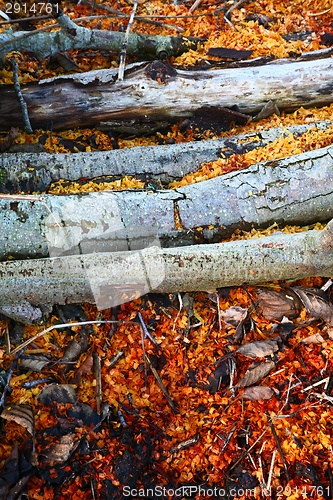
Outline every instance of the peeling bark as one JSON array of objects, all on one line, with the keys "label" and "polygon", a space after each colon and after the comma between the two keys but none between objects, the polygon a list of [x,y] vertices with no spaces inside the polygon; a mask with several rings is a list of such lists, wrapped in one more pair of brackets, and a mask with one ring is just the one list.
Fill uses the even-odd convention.
[{"label": "peeling bark", "polygon": [[326,221],[333,217],[333,146],[279,160],[256,164],[247,169],[231,173],[206,181],[172,190],[156,191],[115,191],[63,196],[50,195],[28,197],[0,197],[0,208],[2,215],[0,222],[0,258],[48,256],[50,247],[56,254],[115,250],[118,245],[126,245],[131,238],[137,247],[143,248],[147,239],[157,238],[162,247],[167,247],[219,241],[232,233],[235,228],[245,229],[268,226],[275,222],[282,224],[308,224],[320,221]]},{"label": "peeling bark", "polygon": [[111,180],[126,176],[135,176],[149,181],[153,180],[158,181],[165,186],[189,173],[197,170],[203,162],[213,161],[219,158],[222,152],[227,157],[233,154],[240,154],[264,146],[278,138],[288,135],[287,130],[297,137],[311,129],[326,130],[333,122],[323,121],[306,125],[299,125],[282,128],[276,128],[259,132],[220,139],[161,146],[151,146],[127,148],[118,150],[83,153],[66,153],[62,154],[42,153],[8,153],[2,154],[0,164],[0,192],[13,193],[20,191],[45,191],[51,183],[61,179],[75,181],[82,178],[91,179],[107,176]]},{"label": "peeling bark", "polygon": [[[247,114],[257,114],[267,102],[273,100],[280,110],[292,110],[302,106],[322,106],[332,103],[333,59],[327,58],[303,62],[278,61],[262,66],[204,71],[177,71],[168,65],[156,61],[139,69],[127,71],[124,81],[116,82],[117,70],[105,70],[55,79],[50,82],[28,85],[22,89],[22,94],[27,104],[31,123],[34,128],[48,128],[52,121],[53,130],[83,126],[93,126],[107,120],[127,120],[132,119],[144,122],[160,120],[176,121],[180,119],[193,116],[194,112],[203,107],[230,107],[237,105],[239,112]],[[14,90],[9,86],[5,86],[0,95],[0,129],[5,130],[13,126],[22,125],[21,111]]]}]

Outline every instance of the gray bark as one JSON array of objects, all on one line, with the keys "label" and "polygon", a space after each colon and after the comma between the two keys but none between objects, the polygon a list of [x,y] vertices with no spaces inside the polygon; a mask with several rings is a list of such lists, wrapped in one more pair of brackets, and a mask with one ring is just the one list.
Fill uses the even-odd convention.
[{"label": "gray bark", "polygon": [[172,190],[156,191],[116,191],[64,196],[47,195],[40,197],[0,197],[0,209],[3,215],[0,221],[0,258],[15,257],[35,257],[68,253],[123,250],[128,247],[143,248],[156,239],[162,247],[167,247],[219,241],[223,237],[230,235],[235,228],[265,227],[275,222],[282,224],[308,224],[320,221],[326,221],[333,217],[333,146],[279,160],[256,164],[247,169],[231,173],[206,181]]},{"label": "gray bark", "polygon": [[[310,107],[327,105],[332,102],[333,58],[327,58],[303,62],[278,61],[262,66],[201,71],[186,71],[176,70],[161,63],[149,65],[126,73],[123,81],[115,82],[117,70],[102,70],[69,78],[63,77],[45,83],[29,85],[22,89],[22,94],[27,104],[31,123],[34,128],[48,128],[52,121],[53,130],[83,126],[93,126],[107,120],[137,120],[143,122],[162,120],[174,121],[193,116],[196,110],[204,106],[230,107],[237,104],[240,113],[257,114],[268,101],[273,100],[279,109],[291,110],[304,106]],[[0,129],[4,129],[22,124],[21,111],[13,88],[7,87],[2,90],[0,97]],[[97,77],[97,81],[85,84],[81,82]]]},{"label": "gray bark", "polygon": [[[66,52],[70,50],[107,50],[119,53],[121,49],[124,39],[124,33],[105,30],[88,29],[78,25],[66,15],[62,13],[57,18],[57,23],[63,29],[55,32],[33,32],[15,31],[10,29],[3,31],[0,35],[0,55],[13,51],[27,51],[33,53],[40,59],[48,57],[59,52]],[[127,54],[135,54],[146,59],[152,56],[158,59],[180,54],[196,47],[198,41],[191,37],[157,36],[138,34],[130,34],[127,49]]]},{"label": "gray bark", "polygon": [[47,312],[56,304],[91,302],[96,304],[99,309],[104,309],[132,299],[151,291],[166,293],[188,291],[206,291],[228,286],[238,286],[244,283],[253,284],[275,280],[299,279],[311,276],[333,276],[333,220],[321,231],[311,231],[295,234],[276,234],[270,237],[217,244],[167,249],[163,249],[153,246],[140,251],[103,253],[0,263],[0,310],[13,318],[28,322],[41,318],[40,306]]},{"label": "gray bark", "polygon": [[222,150],[227,157],[235,153],[240,154],[264,146],[282,136],[288,136],[286,129],[295,136],[299,136],[313,128],[324,130],[333,124],[329,120],[316,123],[264,130],[259,132],[219,139],[162,146],[151,146],[128,148],[118,150],[83,153],[66,153],[62,154],[40,153],[5,153],[0,158],[0,192],[36,191],[45,191],[51,183],[61,179],[75,181],[84,178],[91,179],[106,176],[116,179],[125,176],[135,176],[142,179],[159,181],[164,186],[198,169],[203,162],[213,161],[219,158]]}]

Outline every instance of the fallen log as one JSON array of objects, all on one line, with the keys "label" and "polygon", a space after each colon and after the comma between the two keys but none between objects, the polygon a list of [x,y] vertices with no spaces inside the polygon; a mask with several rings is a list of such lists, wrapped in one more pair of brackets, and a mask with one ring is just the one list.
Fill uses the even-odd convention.
[{"label": "fallen log", "polygon": [[[78,25],[60,10],[58,3],[53,5],[58,10],[54,12],[57,23],[49,28],[60,26],[61,31],[43,32],[15,31],[11,28],[0,33],[0,58],[11,51],[27,51],[34,54],[39,60],[59,53],[64,53],[70,50],[107,50],[119,53],[123,45],[125,33],[107,30],[89,29]],[[173,55],[179,55],[191,49],[195,49],[200,39],[194,37],[147,35],[130,33],[126,51],[131,54],[147,58],[151,57],[164,59]]]},{"label": "fallen log", "polygon": [[0,193],[14,193],[19,191],[34,192],[47,190],[51,183],[61,179],[75,181],[82,178],[91,179],[107,176],[111,180],[126,176],[134,176],[141,179],[158,181],[165,186],[189,173],[197,170],[203,162],[213,161],[219,158],[222,152],[227,157],[233,154],[240,154],[264,146],[280,137],[287,136],[288,132],[297,137],[314,128],[321,130],[325,130],[333,124],[329,121],[265,130],[259,132],[219,139],[162,146],[151,146],[127,148],[117,150],[70,154],[34,153],[6,153],[1,155],[0,164]]},{"label": "fallen log", "polygon": [[79,252],[83,253],[130,248],[131,244],[141,248],[146,247],[146,242],[156,238],[162,247],[181,246],[219,241],[233,232],[236,227],[247,230],[253,227],[266,227],[276,222],[280,224],[308,224],[320,221],[326,221],[333,217],[333,146],[278,160],[255,164],[246,169],[174,190],[148,191],[105,191],[79,195],[58,196],[54,195],[32,196],[0,196],[0,259],[12,258],[41,257]]},{"label": "fallen log", "polygon": [[[177,70],[159,61],[140,67],[136,65],[129,67],[123,81],[116,81],[117,70],[103,70],[57,78],[37,84],[26,85],[21,91],[28,108],[30,121],[33,128],[49,128],[51,123],[54,130],[69,128],[92,126],[108,120],[136,120],[143,122],[162,120],[174,121],[193,116],[194,112],[203,107],[231,107],[236,105],[241,113],[250,114],[257,114],[272,99],[280,110],[293,110],[302,106],[322,106],[332,103],[333,58],[327,58],[303,62],[277,61],[262,66],[201,71],[187,71]],[[4,86],[0,95],[0,129],[5,130],[13,126],[23,126],[21,110],[15,92],[11,86]]]},{"label": "fallen log", "polygon": [[241,285],[245,283],[254,284],[276,280],[298,279],[315,276],[333,276],[333,220],[323,230],[292,234],[277,234],[267,237],[216,244],[164,249],[154,246],[139,251],[102,253],[0,263],[0,311],[14,319],[28,323],[42,318],[42,312],[49,312],[55,304],[81,303],[86,302],[95,303],[99,309],[105,309],[138,297],[150,291],[165,293],[189,291],[207,291],[222,287]]}]

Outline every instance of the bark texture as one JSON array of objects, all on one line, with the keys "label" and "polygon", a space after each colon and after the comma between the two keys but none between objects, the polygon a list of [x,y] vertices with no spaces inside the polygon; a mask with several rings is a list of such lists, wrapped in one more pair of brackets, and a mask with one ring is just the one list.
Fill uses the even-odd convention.
[{"label": "bark texture", "polygon": [[224,156],[228,157],[234,154],[240,154],[264,146],[280,137],[288,136],[288,131],[297,137],[313,128],[326,130],[333,122],[326,121],[316,123],[264,130],[260,132],[220,139],[161,146],[151,146],[128,148],[101,152],[52,154],[48,153],[4,153],[0,159],[0,192],[8,193],[22,191],[45,191],[51,183],[62,179],[74,181],[84,178],[90,179],[107,176],[117,178],[125,176],[135,176],[149,181],[154,180],[159,181],[164,186],[199,168],[202,163],[218,159],[223,151]]},{"label": "bark texture", "polygon": [[298,279],[311,276],[333,276],[333,220],[322,231],[311,231],[295,234],[276,234],[270,237],[217,244],[167,249],[163,249],[153,246],[139,251],[92,254],[0,263],[0,283],[1,311],[10,316],[25,322],[41,319],[42,314],[38,306],[44,307],[44,312],[51,309],[54,304],[91,302],[97,304],[98,309],[105,309],[152,291],[164,293],[201,290],[206,291],[222,287],[240,285],[244,283],[252,284],[275,280]]},{"label": "bark texture", "polygon": [[[77,75],[71,78],[62,77],[39,85],[31,84],[21,90],[27,104],[32,128],[49,128],[51,121],[54,130],[84,126],[93,126],[107,120],[121,120],[136,119],[142,122],[161,120],[173,121],[192,116],[196,110],[206,106],[230,107],[237,105],[239,112],[247,114],[257,114],[267,102],[273,100],[279,109],[292,110],[302,106],[322,106],[332,103],[333,77],[333,58],[296,62],[285,61],[272,63],[262,66],[205,71],[181,71],[159,61],[154,62],[141,68],[128,71],[123,81],[116,82],[117,70],[103,70]],[[21,112],[14,90],[9,86],[3,88],[0,97],[0,129],[5,130],[12,126],[23,125]]]},{"label": "bark texture", "polygon": [[[3,31],[0,35],[0,54],[5,54],[12,51],[27,51],[32,53],[40,59],[47,57],[60,52],[66,52],[70,50],[107,50],[119,53],[123,44],[125,33],[103,30],[90,29],[80,26],[73,21],[62,12],[57,18],[58,25],[62,28],[61,31],[32,33],[21,31],[15,31],[10,29]],[[189,50],[196,47],[198,40],[191,37],[157,36],[130,33],[127,48],[127,53],[137,55],[146,59],[151,57],[164,59],[173,55],[178,55]]]},{"label": "bark texture", "polygon": [[15,257],[32,257],[73,253],[106,252],[147,246],[156,238],[162,247],[167,247],[219,241],[223,237],[229,236],[235,228],[265,227],[275,222],[282,224],[304,224],[328,220],[333,217],[333,146],[279,160],[256,164],[244,170],[231,173],[216,178],[173,190],[153,191],[116,191],[64,196],[48,195],[32,197],[0,197],[0,208],[2,215],[0,222],[0,258]]}]

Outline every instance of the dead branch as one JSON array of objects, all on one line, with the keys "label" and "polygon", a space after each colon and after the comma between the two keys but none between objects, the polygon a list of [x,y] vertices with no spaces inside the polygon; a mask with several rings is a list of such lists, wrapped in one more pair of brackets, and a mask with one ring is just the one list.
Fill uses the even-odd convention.
[{"label": "dead branch", "polygon": [[50,248],[59,255],[65,252],[109,251],[120,245],[124,250],[129,239],[142,249],[152,239],[157,238],[163,247],[219,241],[233,232],[235,228],[248,229],[255,227],[266,227],[276,222],[280,224],[309,224],[320,221],[326,221],[333,217],[333,146],[325,148],[279,160],[256,164],[246,169],[173,190],[149,191],[105,191],[79,195],[58,196],[54,195],[35,196],[27,195],[15,196],[1,195],[0,200],[0,210],[3,215],[0,219],[0,258],[48,256]]},{"label": "dead branch", "polygon": [[274,128],[256,133],[245,134],[226,138],[161,146],[144,146],[108,151],[100,151],[84,153],[64,153],[60,154],[46,153],[10,153],[2,154],[0,165],[0,192],[6,193],[46,191],[51,183],[61,180],[77,181],[82,178],[93,179],[107,176],[110,181],[126,176],[134,176],[149,181],[156,181],[163,186],[167,186],[171,182],[181,178],[188,173],[196,171],[202,163],[217,160],[223,151],[224,156],[243,153],[264,146],[280,137],[286,137],[289,132],[297,137],[312,129],[325,130],[333,124],[329,121],[322,121],[305,125],[299,125],[282,128]]},{"label": "dead branch", "polygon": [[333,276],[333,220],[321,231],[310,231],[293,234],[277,234],[264,238],[236,241],[218,244],[162,249],[155,246],[138,251],[75,255],[55,258],[5,262],[0,263],[0,284],[1,312],[26,323],[41,317],[40,305],[45,311],[49,311],[54,304],[77,303],[87,302],[94,303],[101,309],[129,300],[151,291],[165,293],[185,291],[211,290],[228,286],[238,286],[244,283],[253,284],[275,280],[298,279],[315,276]]},{"label": "dead branch", "polygon": [[[296,62],[282,60],[261,66],[201,71],[181,71],[159,61],[146,65],[131,65],[126,69],[124,81],[116,81],[118,70],[102,70],[46,80],[38,84],[28,85],[21,91],[27,104],[31,123],[34,128],[47,128],[52,120],[54,130],[82,126],[91,126],[111,120],[137,120],[140,124],[158,120],[176,121],[180,119],[190,117],[199,109],[205,107],[220,107],[227,108],[236,105],[241,113],[256,114],[272,99],[280,110],[291,110],[304,106],[321,106],[330,104],[332,100],[333,58],[327,58]],[[0,96],[0,129],[5,129],[22,124],[21,110],[11,86],[4,86]],[[166,57],[169,49],[183,39],[166,37],[169,41],[163,41],[157,50],[155,41],[151,46],[158,51],[160,57]],[[146,42],[135,34],[136,42],[128,45],[127,52],[132,48],[142,46]],[[64,46],[63,51],[69,50]]]},{"label": "dead branch", "polygon": [[[48,33],[38,31],[34,32],[15,31],[11,28],[4,31],[0,34],[0,54],[3,55],[13,51],[27,51],[33,54],[40,59],[48,57],[57,52],[66,52],[69,50],[107,50],[120,52],[124,40],[125,34],[123,33],[105,30],[99,30],[86,28],[78,25],[73,21],[59,9],[59,15],[55,16],[58,24],[62,30]],[[183,53],[191,48],[195,48],[199,40],[191,37],[154,36],[139,34],[130,34],[127,49],[127,54],[135,54],[146,59],[150,57],[163,58]]]}]

